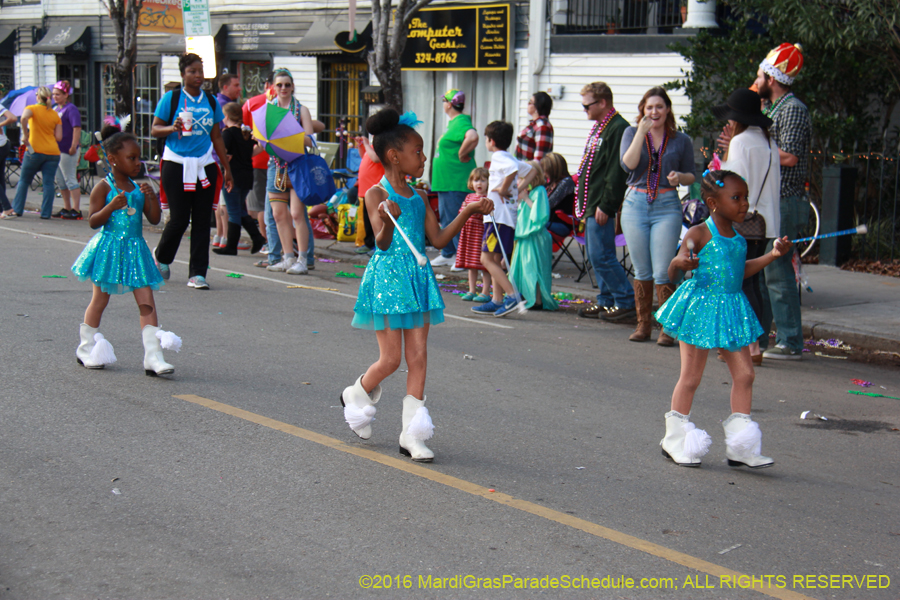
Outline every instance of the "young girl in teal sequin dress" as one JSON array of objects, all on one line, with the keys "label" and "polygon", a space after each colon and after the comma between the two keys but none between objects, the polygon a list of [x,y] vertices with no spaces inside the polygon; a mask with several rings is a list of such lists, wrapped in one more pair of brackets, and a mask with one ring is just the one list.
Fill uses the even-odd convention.
[{"label": "young girl in teal sequin dress", "polygon": [[354,311],[353,327],[375,330],[380,352],[379,360],[342,393],[341,399],[347,423],[360,438],[367,439],[371,436],[375,405],[381,397],[380,383],[397,369],[405,355],[408,369],[406,395],[403,399],[400,452],[419,462],[432,462],[434,454],[423,442],[432,435],[433,426],[425,404],[424,390],[427,361],[427,338],[430,325],[442,323],[444,304],[431,267],[427,261],[421,266],[386,213],[392,214],[419,253],[424,255],[426,235],[435,248],[443,248],[459,231],[473,213],[489,214],[494,205],[486,199],[467,205],[447,227],[442,229],[424,194],[411,187],[406,181],[407,176],[418,178],[424,173],[425,158],[422,137],[412,128],[418,123],[411,112],[401,116],[391,107],[370,116],[366,123],[367,132],[374,135],[373,146],[386,171],[380,183],[366,192],[365,205],[375,236],[377,248],[364,273]]},{"label": "young girl in teal sequin dress", "polygon": [[76,350],[77,361],[89,369],[99,369],[116,361],[112,347],[97,330],[111,294],[132,292],[139,308],[145,354],[144,367],[147,375],[173,374],[174,368],[163,360],[162,347],[180,350],[181,340],[172,334],[159,329],[153,292],[163,285],[163,280],[142,234],[142,217],[146,216],[151,225],[160,221],[161,209],[157,195],[147,183],[137,184],[130,178],[140,174],[142,167],[138,142],[132,134],[116,133],[103,142],[111,173],[95,186],[90,197],[89,225],[94,229],[103,228],[89,242],[72,267],[72,272],[82,281],[90,280],[93,284],[93,295],[80,328],[81,341]]},{"label": "young girl in teal sequin dress", "polygon": [[710,349],[720,347],[732,377],[731,406],[732,414],[723,422],[728,465],[761,468],[775,464],[772,459],[761,455],[761,435],[758,425],[750,419],[754,373],[749,345],[764,333],[742,289],[742,282],[790,250],[792,245],[786,237],[776,241],[770,254],[746,261],[746,240],[733,229],[733,222],[743,222],[749,208],[747,183],[731,171],[706,171],[701,183],[701,195],[711,211],[710,219],[688,230],[678,255],[670,262],[669,279],[675,282],[678,271],[694,270],[693,278],[682,284],[655,315],[657,321],[680,341],[681,374],[672,396],[671,409],[666,415],[666,434],[661,442],[662,454],[681,466],[700,467],[700,457],[707,452],[711,440],[705,432],[696,428],[689,420],[694,395],[700,383]]}]

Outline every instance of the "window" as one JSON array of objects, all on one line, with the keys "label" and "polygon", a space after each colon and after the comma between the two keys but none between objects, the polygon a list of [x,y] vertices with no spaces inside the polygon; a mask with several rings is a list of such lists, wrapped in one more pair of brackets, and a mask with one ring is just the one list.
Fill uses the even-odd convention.
[{"label": "window", "polygon": [[[132,131],[138,139],[141,150],[141,155],[144,160],[151,160],[156,154],[156,147],[155,140],[150,134],[154,112],[161,96],[159,89],[159,68],[157,64],[140,63],[134,67],[133,88],[134,100],[132,106]],[[101,66],[101,108],[102,116],[115,115],[115,95],[113,75],[115,65],[108,63]]]},{"label": "window", "polygon": [[673,28],[681,26],[680,0],[568,0],[566,25],[560,33],[646,33],[649,28],[658,28],[659,33],[671,33]]}]

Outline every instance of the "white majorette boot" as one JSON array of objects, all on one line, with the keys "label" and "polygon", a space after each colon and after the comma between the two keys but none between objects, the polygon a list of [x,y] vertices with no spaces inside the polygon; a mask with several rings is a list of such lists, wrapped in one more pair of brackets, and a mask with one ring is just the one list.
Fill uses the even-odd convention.
[{"label": "white majorette boot", "polygon": [[366,393],[361,383],[362,374],[352,386],[346,387],[340,398],[344,411],[345,420],[353,431],[362,439],[366,440],[370,438],[372,434],[371,423],[376,412],[375,404],[380,400],[382,390],[380,385],[376,386],[370,394]]},{"label": "white majorette boot", "polygon": [[711,437],[703,430],[697,429],[695,425],[689,421],[689,415],[685,415],[673,410],[665,414],[666,426],[666,436],[661,440],[662,454],[680,466],[691,467],[699,467],[701,463],[700,458],[706,454],[711,444]]},{"label": "white majorette boot", "polygon": [[424,406],[425,399],[419,400],[410,395],[403,397],[402,422],[402,432],[399,438],[399,452],[410,457],[417,462],[432,462],[434,454],[423,442],[433,436],[434,427],[428,409]]},{"label": "white majorette boot", "polygon": [[83,323],[80,326],[80,335],[81,341],[76,350],[76,358],[78,363],[89,369],[102,369],[105,365],[115,363],[116,359],[112,346],[97,329]]},{"label": "white majorette boot", "polygon": [[761,455],[761,432],[757,423],[751,420],[750,415],[739,413],[732,413],[723,423],[726,446],[726,456],[728,460],[728,465],[733,467],[746,466],[752,468],[763,468],[771,466],[775,463],[772,458]]},{"label": "white majorette boot", "polygon": [[155,376],[174,373],[174,366],[165,362],[162,351],[162,347],[179,351],[181,347],[181,339],[170,332],[166,332],[157,327],[146,325],[142,331],[142,335],[145,352],[144,365],[146,375]]}]

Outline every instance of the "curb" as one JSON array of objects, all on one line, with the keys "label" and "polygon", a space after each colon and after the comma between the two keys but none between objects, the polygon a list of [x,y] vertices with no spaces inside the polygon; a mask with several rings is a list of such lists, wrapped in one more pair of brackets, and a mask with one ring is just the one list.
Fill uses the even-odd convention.
[{"label": "curb", "polygon": [[803,323],[802,328],[804,339],[839,339],[854,348],[871,351],[877,350],[887,352],[900,353],[900,341],[880,336],[867,332],[825,323]]}]

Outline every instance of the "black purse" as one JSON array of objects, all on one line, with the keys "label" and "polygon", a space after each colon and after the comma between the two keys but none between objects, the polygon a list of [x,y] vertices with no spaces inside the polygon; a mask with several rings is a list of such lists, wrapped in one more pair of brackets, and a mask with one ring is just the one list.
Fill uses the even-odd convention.
[{"label": "black purse", "polygon": [[[761,240],[766,238],[766,222],[764,217],[754,207],[753,212],[748,214],[742,223],[733,223],[733,228],[743,237],[748,240]],[[771,166],[772,157],[771,146],[769,148],[769,163],[757,200],[756,207],[764,189]]]}]

